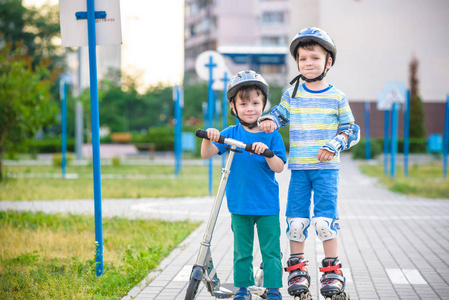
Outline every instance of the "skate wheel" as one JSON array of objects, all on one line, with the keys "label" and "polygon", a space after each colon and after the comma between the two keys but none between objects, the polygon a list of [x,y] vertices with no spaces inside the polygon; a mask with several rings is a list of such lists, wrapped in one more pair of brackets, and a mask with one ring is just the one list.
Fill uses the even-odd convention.
[{"label": "skate wheel", "polygon": [[310,292],[305,292],[307,293],[304,293],[300,295],[294,297],[294,300],[312,300],[312,294],[311,296]]},{"label": "skate wheel", "polygon": [[350,300],[349,294],[346,291],[342,292],[342,293],[331,296],[328,296],[324,299],[327,300]]}]

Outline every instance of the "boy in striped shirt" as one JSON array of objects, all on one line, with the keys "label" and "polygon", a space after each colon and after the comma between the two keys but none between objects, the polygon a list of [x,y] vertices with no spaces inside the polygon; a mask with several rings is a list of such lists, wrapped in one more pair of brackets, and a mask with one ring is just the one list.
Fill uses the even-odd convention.
[{"label": "boy in striped shirt", "polygon": [[[325,81],[325,75],[335,62],[337,50],[333,41],[326,32],[316,27],[304,29],[294,37],[290,45],[290,51],[297,64],[300,73],[290,84],[296,83],[294,88],[288,89],[282,97],[280,104],[272,109],[268,115],[259,118],[259,128],[268,133],[290,124],[290,154],[288,165],[291,172],[286,213],[288,227],[287,236],[290,241],[290,256],[285,269],[289,272],[288,291],[291,296],[302,296],[302,299],[312,299],[309,291],[310,278],[307,268],[308,261],[304,258],[305,241],[307,237],[307,230],[310,224],[314,227],[318,236],[323,242],[325,257],[322,262],[321,294],[325,297],[345,297],[345,279],[341,270],[341,264],[338,258],[338,240],[339,220],[337,204],[340,161],[339,151],[348,149],[359,141],[360,129],[355,123],[346,95]],[[314,207],[312,219],[310,214],[312,190]],[[304,84],[299,84],[300,79],[305,80]]]}]

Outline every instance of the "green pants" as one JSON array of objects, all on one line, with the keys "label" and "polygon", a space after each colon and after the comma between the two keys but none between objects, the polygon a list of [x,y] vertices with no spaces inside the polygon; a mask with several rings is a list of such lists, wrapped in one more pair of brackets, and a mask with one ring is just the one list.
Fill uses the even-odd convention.
[{"label": "green pants", "polygon": [[280,228],[279,215],[260,216],[244,215],[238,215],[232,214],[232,221],[231,225],[234,235],[234,286],[239,287],[246,287],[254,285],[253,256],[254,230],[256,224],[263,262],[264,280],[264,287],[269,288],[282,288],[282,268],[280,244]]}]

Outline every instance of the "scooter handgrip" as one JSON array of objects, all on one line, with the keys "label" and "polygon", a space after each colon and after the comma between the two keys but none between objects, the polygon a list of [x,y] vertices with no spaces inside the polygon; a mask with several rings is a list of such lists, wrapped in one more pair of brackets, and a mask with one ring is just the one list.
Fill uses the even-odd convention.
[{"label": "scooter handgrip", "polygon": [[[207,135],[207,130],[197,129],[195,133],[196,136],[200,138],[206,139],[210,140],[209,139]],[[224,144],[225,140],[225,136],[220,135],[218,142],[219,143]]]},{"label": "scooter handgrip", "polygon": [[203,138],[208,139],[207,135],[207,131],[201,129],[197,129],[195,133],[196,136],[200,138]]},{"label": "scooter handgrip", "polygon": [[[266,150],[262,153],[260,155],[270,158],[274,156],[274,151],[273,151],[269,149],[264,149]],[[246,143],[245,150],[252,153],[255,153],[253,149],[252,151],[252,144],[248,143],[247,145]]]}]

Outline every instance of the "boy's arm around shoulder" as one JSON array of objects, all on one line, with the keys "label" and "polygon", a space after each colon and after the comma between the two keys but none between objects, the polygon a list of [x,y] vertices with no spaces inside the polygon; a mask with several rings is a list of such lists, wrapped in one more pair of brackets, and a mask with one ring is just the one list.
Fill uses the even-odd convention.
[{"label": "boy's arm around shoulder", "polygon": [[259,117],[258,122],[259,128],[263,131],[267,133],[270,133],[280,128],[281,127],[286,126],[289,122],[289,113],[287,109],[281,105],[276,105],[278,106],[273,107],[268,114],[263,116]]}]

